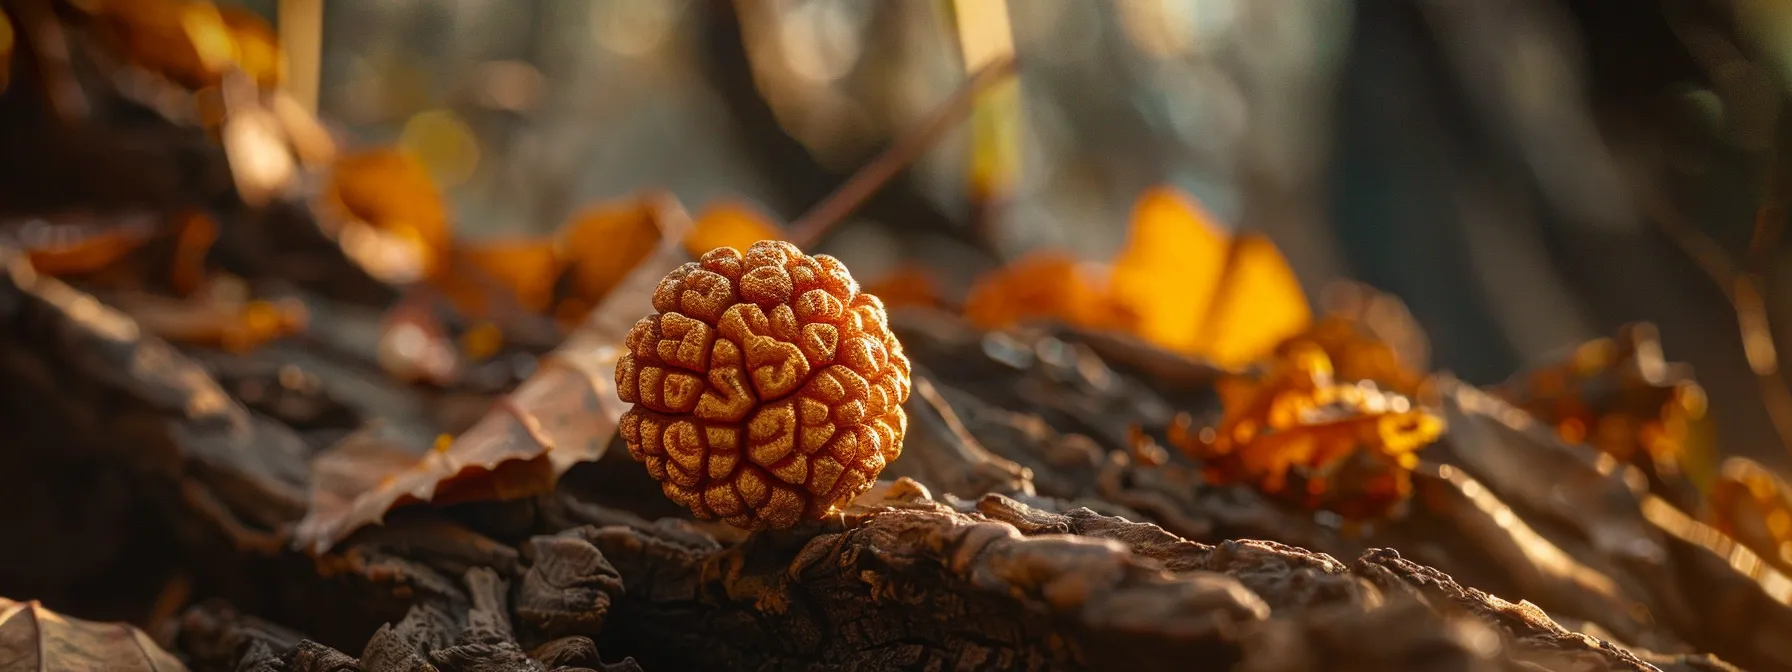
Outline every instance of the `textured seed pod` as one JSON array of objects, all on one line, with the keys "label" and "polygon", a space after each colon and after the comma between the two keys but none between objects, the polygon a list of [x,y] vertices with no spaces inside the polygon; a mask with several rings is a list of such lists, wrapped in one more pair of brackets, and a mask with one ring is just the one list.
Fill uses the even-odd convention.
[{"label": "textured seed pod", "polygon": [[659,285],[652,300],[657,314],[638,320],[626,339],[627,352],[617,361],[616,382],[620,399],[634,405],[621,419],[620,430],[633,456],[644,463],[666,495],[704,519],[721,519],[744,529],[787,528],[804,519],[818,519],[869,488],[888,461],[899,455],[907,421],[901,406],[910,394],[910,364],[889,328],[881,301],[861,291],[842,263],[828,255],[808,256],[789,243],[762,240],[743,253],[728,247],[717,248],[671,272]]}]

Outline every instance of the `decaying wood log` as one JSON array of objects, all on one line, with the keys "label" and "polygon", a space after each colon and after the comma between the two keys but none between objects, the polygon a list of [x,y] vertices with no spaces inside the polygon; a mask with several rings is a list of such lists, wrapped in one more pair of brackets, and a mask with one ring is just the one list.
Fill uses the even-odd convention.
[{"label": "decaying wood log", "polygon": [[1206,665],[1254,670],[1385,669],[1445,665],[1453,669],[1648,669],[1649,660],[1677,669],[1727,669],[1706,657],[1639,655],[1561,627],[1529,603],[1514,604],[1459,584],[1386,548],[1369,551],[1348,565],[1325,555],[1266,541],[1191,542],[1154,526],[1074,508],[1059,514],[995,494],[956,506],[934,501],[923,485],[902,479],[862,498],[841,520],[724,544],[683,522],[648,521],[582,504],[571,515],[600,521],[529,539],[531,562],[513,591],[493,569],[470,568],[461,579],[470,600],[461,615],[422,605],[375,633],[357,659],[215,605],[197,607],[185,616],[179,641],[201,667],[276,670],[411,670],[426,662],[443,669],[555,669],[568,660],[593,669],[634,669],[630,660],[607,668],[593,662],[595,650],[630,657],[649,669],[1184,669]]},{"label": "decaying wood log", "polygon": [[[1157,669],[1209,665],[1251,670],[1364,669],[1728,669],[1704,650],[1753,669],[1792,669],[1786,641],[1754,633],[1792,627],[1785,577],[1714,541],[1723,537],[1646,492],[1624,468],[1560,440],[1475,388],[1443,380],[1439,394],[1450,428],[1414,479],[1418,494],[1395,517],[1350,525],[1277,503],[1248,486],[1211,486],[1186,456],[1141,457],[1129,427],[1159,432],[1178,411],[1208,417],[1217,411],[1208,371],[1193,365],[1161,369],[1162,355],[1127,341],[1062,330],[980,334],[939,315],[895,323],[918,363],[908,442],[881,484],[836,520],[753,534],[675,517],[640,467],[626,460],[590,464],[601,492],[573,477],[540,499],[396,510],[323,553],[302,553],[280,542],[327,465],[293,427],[342,432],[372,416],[428,432],[425,392],[359,380],[342,364],[285,343],[248,355],[173,349],[79,291],[23,270],[0,284],[0,358],[10,387],[49,404],[36,412],[2,403],[8,421],[53,453],[0,450],[26,513],[6,523],[50,559],[7,553],[0,564],[8,583],[104,612],[80,592],[128,560],[161,568],[123,596],[147,603],[179,572],[201,572],[190,591],[230,602],[204,602],[153,631],[194,670],[318,670],[657,669]],[[161,558],[141,556],[150,539],[65,535],[71,513],[176,539]],[[104,490],[31,489],[44,475],[92,474],[102,464]],[[246,390],[293,378],[286,403],[248,403]],[[118,617],[149,618],[143,610],[119,609]]]}]

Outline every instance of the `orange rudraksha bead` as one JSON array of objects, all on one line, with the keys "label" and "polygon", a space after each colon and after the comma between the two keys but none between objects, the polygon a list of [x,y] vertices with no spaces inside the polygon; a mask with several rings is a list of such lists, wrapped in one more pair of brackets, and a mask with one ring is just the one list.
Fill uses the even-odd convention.
[{"label": "orange rudraksha bead", "polygon": [[809,256],[787,242],[760,241],[743,253],[728,247],[717,248],[671,272],[658,286],[652,301],[657,314],[639,320],[628,335],[615,373],[619,397],[634,406],[621,418],[620,429],[633,457],[643,462],[667,495],[702,519],[721,519],[743,529],[788,528],[805,519],[819,519],[869,488],[888,461],[899,455],[907,421],[902,406],[910,394],[910,364],[889,328],[881,301],[860,289],[841,262],[827,255]]}]

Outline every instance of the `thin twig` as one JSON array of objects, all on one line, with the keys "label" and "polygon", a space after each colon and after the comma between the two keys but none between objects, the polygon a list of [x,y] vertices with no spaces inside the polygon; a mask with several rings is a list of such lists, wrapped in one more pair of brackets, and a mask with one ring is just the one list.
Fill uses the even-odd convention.
[{"label": "thin twig", "polygon": [[800,248],[809,249],[833,227],[843,220],[923,153],[937,143],[944,134],[964,119],[979,95],[1017,73],[1016,62],[1013,58],[990,63],[971,77],[917,127],[911,130],[877,157],[865,165],[832,194],[792,223],[789,229],[789,239]]},{"label": "thin twig", "polygon": [[[1792,451],[1792,389],[1779,372],[1777,353],[1759,275],[1743,271],[1717,241],[1693,226],[1660,195],[1647,191],[1642,202],[1657,227],[1688,255],[1700,268],[1716,282],[1736,313],[1745,355],[1759,386],[1763,405],[1783,445]],[[1777,238],[1778,223],[1766,224],[1761,221],[1780,211],[1774,195],[1775,189],[1771,185],[1767,191],[1767,201],[1761,205],[1751,249],[1764,245],[1763,239]]]}]

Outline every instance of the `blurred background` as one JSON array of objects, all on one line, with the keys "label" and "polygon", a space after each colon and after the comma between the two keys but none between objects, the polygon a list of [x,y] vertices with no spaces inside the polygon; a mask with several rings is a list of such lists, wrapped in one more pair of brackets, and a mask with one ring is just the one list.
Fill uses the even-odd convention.
[{"label": "blurred background", "polygon": [[1485,384],[1632,320],[1658,324],[1668,359],[1690,363],[1712,399],[1712,426],[1724,450],[1787,468],[1792,409],[1773,346],[1792,346],[1782,326],[1792,317],[1792,269],[1784,263],[1785,101],[1792,70],[1792,3],[1781,0],[953,0],[890,2],[873,0],[260,0],[241,3],[275,23],[321,12],[317,115],[356,143],[401,143],[423,158],[452,199],[454,227],[466,238],[552,231],[583,205],[662,187],[694,209],[723,196],[747,197],[786,223],[816,203],[950,96],[979,65],[1012,53],[1021,73],[818,246],[873,279],[910,260],[924,266],[949,299],[960,298],[975,275],[1034,248],[1067,247],[1088,260],[1108,260],[1124,241],[1129,211],[1141,190],[1166,182],[1194,196],[1226,226],[1268,233],[1287,255],[1311,296],[1333,278],[1354,277],[1402,298],[1431,337],[1433,366]]}]

